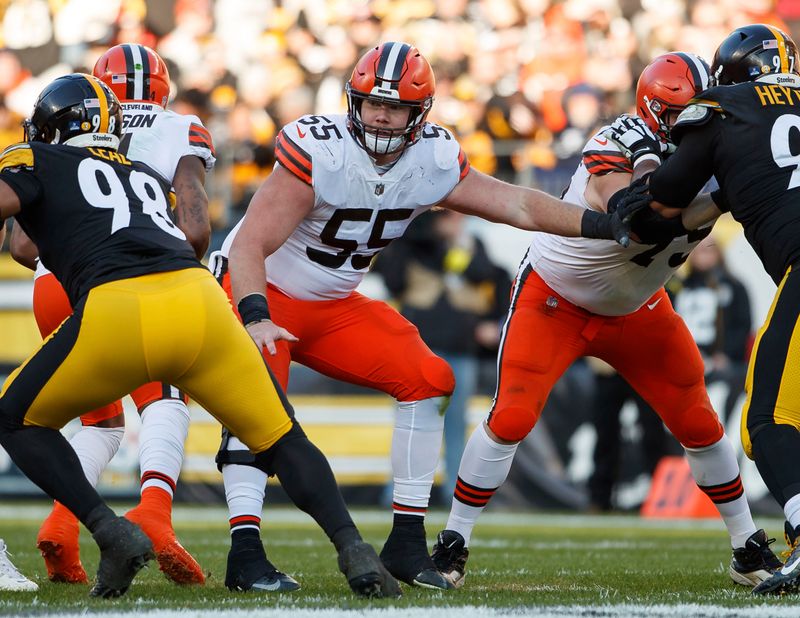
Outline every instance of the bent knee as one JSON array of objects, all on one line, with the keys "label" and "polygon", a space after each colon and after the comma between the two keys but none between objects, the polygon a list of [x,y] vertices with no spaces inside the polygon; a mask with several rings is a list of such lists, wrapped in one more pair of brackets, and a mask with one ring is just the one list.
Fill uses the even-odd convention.
[{"label": "bent knee", "polygon": [[445,360],[437,356],[432,355],[424,358],[420,361],[416,378],[411,382],[400,385],[399,393],[390,393],[400,401],[415,401],[437,397],[449,397],[455,389],[455,378],[452,368]]},{"label": "bent knee", "polygon": [[528,407],[516,406],[509,406],[496,409],[491,413],[488,421],[488,425],[493,434],[504,441],[511,442],[518,442],[524,439],[533,428],[538,420],[541,411]]},{"label": "bent knee", "polygon": [[724,430],[717,415],[712,408],[703,406],[688,407],[679,417],[668,422],[667,426],[682,446],[690,448],[702,448],[718,442],[724,436]]}]

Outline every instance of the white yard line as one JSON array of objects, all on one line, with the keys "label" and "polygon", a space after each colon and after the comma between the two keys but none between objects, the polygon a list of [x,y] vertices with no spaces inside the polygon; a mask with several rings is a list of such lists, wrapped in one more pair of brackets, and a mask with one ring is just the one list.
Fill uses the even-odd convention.
[{"label": "white yard line", "polygon": [[[284,618],[289,612],[293,618],[499,618],[529,616],[540,618],[590,617],[596,618],[671,618],[678,616],[690,616],[694,618],[735,618],[745,615],[749,618],[797,618],[798,607],[777,607],[773,605],[763,605],[746,608],[731,608],[715,605],[686,604],[672,605],[650,605],[626,604],[602,606],[554,606],[546,607],[522,606],[514,608],[494,608],[482,606],[407,608],[386,607],[357,610],[334,609],[262,608],[235,610],[196,610],[147,610],[147,618]],[[83,618],[89,616],[132,618],[140,612],[97,611],[75,613],[34,614],[39,618]]]}]

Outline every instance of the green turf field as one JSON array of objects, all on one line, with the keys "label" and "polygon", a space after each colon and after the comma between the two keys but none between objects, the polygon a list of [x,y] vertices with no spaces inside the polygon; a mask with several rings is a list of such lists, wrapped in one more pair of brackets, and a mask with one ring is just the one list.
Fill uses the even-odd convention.
[{"label": "green turf field", "polygon": [[[301,616],[305,608],[321,609],[320,615],[341,615],[343,611],[390,607],[397,616],[491,615],[487,608],[507,609],[516,615],[546,615],[550,609],[557,615],[800,616],[800,595],[765,599],[752,597],[748,589],[733,584],[726,573],[731,553],[720,521],[658,522],[631,517],[601,517],[487,513],[474,534],[465,588],[448,593],[406,588],[402,600],[370,602],[353,597],[336,568],[334,549],[311,520],[288,509],[267,510],[262,526],[270,559],[301,582],[301,591],[282,595],[229,593],[223,585],[228,538],[224,509],[178,507],[175,519],[180,539],[206,569],[209,579],[204,587],[182,588],[167,582],[154,564],[139,575],[126,596],[116,600],[90,600],[87,587],[49,583],[34,545],[39,517],[45,513],[44,507],[5,507],[0,514],[0,537],[6,539],[18,567],[40,584],[39,593],[0,593],[0,615],[56,613],[135,612],[182,609],[190,616],[200,610],[247,615],[261,615],[269,607],[272,615]],[[367,540],[379,548],[388,530],[389,514],[382,511],[357,511],[353,514]],[[97,565],[97,550],[85,531],[82,537],[83,562],[91,577]],[[428,528],[430,541],[444,522],[444,513],[432,514]],[[778,535],[781,521],[760,521],[772,536]],[[390,615],[380,610],[365,614]],[[775,545],[783,549],[782,537]]]}]

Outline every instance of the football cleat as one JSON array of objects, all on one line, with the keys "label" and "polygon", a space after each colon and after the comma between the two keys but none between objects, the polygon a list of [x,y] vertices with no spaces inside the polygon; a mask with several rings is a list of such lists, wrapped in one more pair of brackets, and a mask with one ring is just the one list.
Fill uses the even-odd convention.
[{"label": "football cleat", "polygon": [[380,558],[387,569],[395,578],[408,584],[414,586],[437,589],[449,589],[453,587],[448,581],[436,568],[428,552],[424,526],[421,520],[418,524],[411,525],[395,526],[392,530],[380,554]]},{"label": "football cleat", "polygon": [[147,562],[155,557],[151,541],[138,526],[123,517],[116,517],[105,522],[92,534],[100,549],[100,558],[95,585],[90,592],[91,596],[106,598],[118,597],[126,592],[135,576]]},{"label": "football cleat", "polygon": [[342,549],[338,556],[338,567],[347,579],[351,589],[358,595],[370,598],[394,598],[402,596],[402,592],[398,583],[382,563],[372,546],[365,542],[359,541]]},{"label": "football cleat", "polygon": [[732,580],[738,584],[753,587],[770,577],[776,570],[782,568],[782,563],[769,546],[775,539],[768,539],[766,533],[763,529],[759,529],[748,538],[743,548],[733,548],[733,554],[729,568],[729,574]]},{"label": "football cleat", "polygon": [[463,586],[465,579],[465,567],[470,552],[465,546],[465,540],[461,534],[452,530],[443,530],[438,535],[432,554],[432,559],[435,566],[455,589]]},{"label": "football cleat", "polygon": [[794,528],[786,521],[785,526],[785,537],[790,549],[782,555],[787,555],[785,562],[767,579],[758,584],[753,590],[753,594],[784,594],[798,591],[800,587],[800,526]]},{"label": "football cleat", "polygon": [[254,592],[288,592],[300,589],[300,585],[294,578],[281,572],[267,559],[266,553],[259,538],[239,540],[231,548],[228,555],[225,584],[228,589],[233,591]]},{"label": "football cleat", "polygon": [[57,583],[86,584],[89,580],[80,559],[79,538],[80,533],[78,519],[65,507],[56,502],[55,507],[42,524],[37,535],[37,546],[44,560],[49,580]]},{"label": "football cleat", "polygon": [[28,591],[32,592],[38,590],[38,585],[24,576],[13,564],[10,559],[5,542],[0,538],[0,591]]},{"label": "football cleat", "polygon": [[137,507],[126,513],[125,518],[139,526],[152,542],[156,559],[160,569],[169,580],[181,585],[204,584],[205,576],[202,569],[195,559],[178,541],[169,519],[154,514],[150,511]]}]

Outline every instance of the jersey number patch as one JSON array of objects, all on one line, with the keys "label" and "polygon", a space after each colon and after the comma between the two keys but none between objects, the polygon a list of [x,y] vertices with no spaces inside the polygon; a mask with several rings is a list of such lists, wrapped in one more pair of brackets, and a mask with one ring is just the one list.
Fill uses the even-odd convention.
[{"label": "jersey number patch", "polygon": [[[670,240],[654,245],[649,249],[633,256],[630,261],[638,265],[646,268],[652,263],[657,255],[663,251],[673,242]],[[712,225],[708,227],[690,231],[687,236],[687,242],[690,243],[698,242],[707,236],[711,233]],[[675,252],[668,259],[668,265],[673,268],[676,268],[685,262],[688,257],[689,253]]]},{"label": "jersey number patch", "polygon": [[350,239],[340,238],[337,235],[343,223],[347,221],[360,222],[370,222],[374,210],[367,208],[349,208],[345,209],[337,209],[320,234],[321,241],[328,246],[341,249],[338,253],[331,254],[311,247],[306,248],[307,256],[314,262],[329,268],[337,269],[343,266],[350,257],[353,268],[360,270],[367,268],[374,256],[391,242],[392,238],[384,238],[383,233],[387,222],[404,221],[412,216],[414,209],[388,209],[378,211],[366,247],[377,250],[367,255],[351,255],[358,247],[358,241]]},{"label": "jersey number patch", "polygon": [[[131,217],[130,202],[120,177],[112,166],[105,162],[89,158],[81,161],[78,167],[78,179],[80,188],[84,198],[93,207],[113,210],[111,234],[129,226]],[[186,240],[184,233],[173,223],[169,215],[167,199],[159,183],[147,173],[132,170],[127,181],[135,196],[141,201],[144,214],[148,215],[159,228],[169,234],[182,240]],[[101,187],[100,178],[104,181],[105,187]]]},{"label": "jersey number patch", "polygon": [[770,142],[773,159],[779,167],[794,167],[789,180],[787,191],[800,186],[800,154],[793,154],[790,145],[790,134],[793,129],[800,132],[800,116],[792,114],[786,114],[778,117],[772,128]]}]

